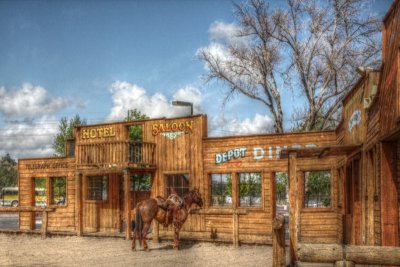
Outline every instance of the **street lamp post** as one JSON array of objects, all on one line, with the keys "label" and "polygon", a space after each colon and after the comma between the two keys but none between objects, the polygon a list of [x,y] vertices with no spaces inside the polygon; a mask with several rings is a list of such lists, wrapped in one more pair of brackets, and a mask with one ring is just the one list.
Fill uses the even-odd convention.
[{"label": "street lamp post", "polygon": [[185,106],[190,107],[190,114],[192,117],[193,113],[193,104],[192,102],[180,101],[172,101],[172,105],[177,106]]}]

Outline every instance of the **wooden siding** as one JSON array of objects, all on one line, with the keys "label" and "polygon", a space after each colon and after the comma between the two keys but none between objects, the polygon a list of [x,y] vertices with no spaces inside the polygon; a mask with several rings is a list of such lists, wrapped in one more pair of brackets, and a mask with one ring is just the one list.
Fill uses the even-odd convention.
[{"label": "wooden siding", "polygon": [[[49,190],[46,190],[47,205],[55,208],[55,212],[49,212],[48,217],[48,231],[63,231],[70,232],[75,230],[75,211],[74,213],[75,205],[75,164],[73,159],[65,158],[54,158],[50,159],[20,159],[18,163],[18,168],[19,178],[18,182],[19,190],[19,206],[24,207],[34,206],[35,204],[33,200],[34,189],[33,178],[46,178],[47,189],[49,189],[49,179],[52,177],[66,177],[67,181],[66,196],[66,206],[49,205],[50,194]],[[20,230],[34,230],[34,219],[32,213],[26,212],[21,212],[19,218]]]},{"label": "wooden siding", "polygon": [[393,129],[394,129],[400,116],[399,110],[400,100],[398,75],[399,63],[399,55],[400,33],[400,1],[395,1],[384,21],[382,53],[382,77],[380,87],[380,109],[385,112],[381,112],[381,130],[383,134],[388,133]]}]

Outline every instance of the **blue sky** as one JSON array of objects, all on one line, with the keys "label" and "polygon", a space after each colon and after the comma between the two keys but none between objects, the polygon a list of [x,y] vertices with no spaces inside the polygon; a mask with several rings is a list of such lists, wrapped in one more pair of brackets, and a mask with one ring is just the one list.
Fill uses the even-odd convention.
[{"label": "blue sky", "polygon": [[[189,0],[109,1],[105,0],[91,1],[66,0],[52,1],[26,0],[14,1],[0,0],[0,155],[8,152],[14,157],[52,156],[51,146],[60,118],[78,114],[92,124],[123,119],[127,108],[137,107],[153,117],[188,115],[188,109],[170,106],[171,100],[188,100],[195,103],[195,113],[206,113],[209,117],[210,135],[232,135],[240,128],[244,129],[242,133],[264,132],[270,120],[264,107],[242,97],[236,97],[222,109],[224,85],[216,82],[206,83],[202,77],[205,73],[204,64],[196,58],[196,51],[210,44],[210,30],[221,22],[228,24],[234,22],[232,1],[224,0]],[[372,9],[382,17],[388,9],[392,0],[375,0]],[[272,6],[276,5],[275,1],[270,1]]]}]

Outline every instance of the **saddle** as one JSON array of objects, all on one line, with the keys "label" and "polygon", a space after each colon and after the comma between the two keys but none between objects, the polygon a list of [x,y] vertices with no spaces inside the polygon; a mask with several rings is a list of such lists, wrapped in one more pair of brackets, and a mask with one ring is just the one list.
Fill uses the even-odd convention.
[{"label": "saddle", "polygon": [[184,203],[182,198],[176,194],[170,194],[167,199],[158,196],[156,197],[157,205],[166,212],[166,215],[164,224],[165,228],[169,224],[169,220],[170,212],[175,211],[173,219],[175,224],[179,225],[180,223],[180,212],[176,212],[182,208]]}]

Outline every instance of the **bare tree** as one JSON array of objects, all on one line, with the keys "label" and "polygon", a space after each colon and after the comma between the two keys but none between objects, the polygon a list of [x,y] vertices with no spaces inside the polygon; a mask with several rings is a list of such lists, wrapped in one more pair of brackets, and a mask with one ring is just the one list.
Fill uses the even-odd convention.
[{"label": "bare tree", "polygon": [[235,6],[238,22],[236,36],[242,41],[228,42],[219,47],[215,45],[200,49],[198,53],[200,59],[204,61],[208,69],[207,78],[221,80],[230,87],[226,100],[235,93],[239,93],[266,105],[274,120],[275,132],[283,132],[282,91],[292,89],[295,94],[303,96],[307,105],[298,110],[292,115],[299,130],[316,130],[325,129],[335,126],[339,118],[339,112],[343,98],[356,81],[355,71],[357,67],[377,64],[380,48],[379,30],[380,22],[377,17],[365,14],[366,0],[331,0],[323,1],[301,0],[287,0],[287,8],[271,10],[262,0],[250,0],[243,4]]}]

